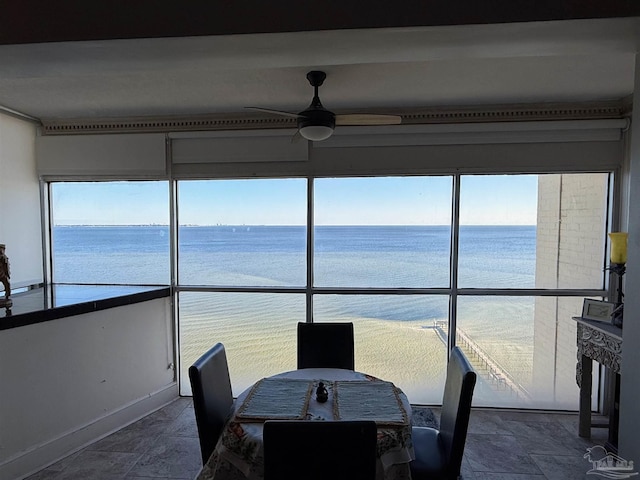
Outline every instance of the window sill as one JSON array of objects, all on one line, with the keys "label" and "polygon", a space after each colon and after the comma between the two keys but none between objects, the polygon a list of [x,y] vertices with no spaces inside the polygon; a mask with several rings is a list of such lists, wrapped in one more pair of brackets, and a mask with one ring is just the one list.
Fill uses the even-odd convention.
[{"label": "window sill", "polygon": [[4,330],[58,319],[136,303],[169,296],[171,289],[167,286],[93,285],[54,284],[16,294],[11,297],[12,304],[10,308],[0,308],[0,330]]}]

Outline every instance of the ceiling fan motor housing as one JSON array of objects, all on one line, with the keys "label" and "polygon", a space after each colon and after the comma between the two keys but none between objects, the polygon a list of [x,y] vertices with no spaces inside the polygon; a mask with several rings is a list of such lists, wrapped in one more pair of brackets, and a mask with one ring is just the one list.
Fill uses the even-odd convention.
[{"label": "ceiling fan motor housing", "polygon": [[326,77],[325,72],[319,71],[311,71],[307,73],[307,78],[314,89],[314,96],[311,103],[307,109],[299,113],[297,124],[299,130],[303,137],[312,140],[319,140],[327,138],[331,135],[335,126],[335,114],[323,107],[318,95],[318,87],[322,85]]},{"label": "ceiling fan motor housing", "polygon": [[321,109],[313,108],[309,108],[299,114],[298,121],[297,121],[299,130],[300,129],[311,126],[322,126],[334,129],[335,127],[335,115],[333,112],[320,108]]}]

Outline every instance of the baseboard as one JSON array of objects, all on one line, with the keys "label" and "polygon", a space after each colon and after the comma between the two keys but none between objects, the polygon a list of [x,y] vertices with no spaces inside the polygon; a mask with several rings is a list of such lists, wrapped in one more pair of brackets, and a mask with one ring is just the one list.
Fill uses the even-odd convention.
[{"label": "baseboard", "polygon": [[0,466],[0,479],[22,479],[58,461],[63,458],[159,409],[180,397],[177,383],[173,383],[153,393],[124,405],[120,408],[94,420],[64,433],[56,438],[44,442],[3,462]]}]

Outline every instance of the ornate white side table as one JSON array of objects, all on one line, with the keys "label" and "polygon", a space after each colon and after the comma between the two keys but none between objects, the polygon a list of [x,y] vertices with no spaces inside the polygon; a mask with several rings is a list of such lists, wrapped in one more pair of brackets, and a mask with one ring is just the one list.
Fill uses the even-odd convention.
[{"label": "ornate white side table", "polygon": [[592,360],[596,361],[609,369],[615,377],[615,390],[613,404],[610,409],[609,422],[609,432],[607,445],[608,449],[617,451],[620,379],[619,374],[620,370],[622,347],[622,328],[599,321],[585,319],[581,317],[573,317],[577,322],[577,355],[576,378],[580,391],[579,414],[579,436],[589,438],[591,434],[591,408],[592,386]]}]

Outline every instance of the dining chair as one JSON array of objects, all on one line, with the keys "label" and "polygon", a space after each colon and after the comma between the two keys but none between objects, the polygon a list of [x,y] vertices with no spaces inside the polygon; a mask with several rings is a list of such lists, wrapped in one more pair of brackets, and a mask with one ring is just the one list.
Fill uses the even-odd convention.
[{"label": "dining chair", "polygon": [[476,374],[465,356],[459,347],[453,347],[448,364],[439,429],[424,427],[412,427],[412,439],[416,458],[410,462],[411,476],[413,480],[451,480],[460,478],[460,472],[463,454],[467,433],[473,393],[476,381]]},{"label": "dining chair", "polygon": [[374,480],[376,476],[377,450],[377,429],[375,421],[317,421],[269,420],[264,423],[263,437],[264,457],[264,480]]},{"label": "dining chair", "polygon": [[297,369],[308,368],[337,368],[354,370],[354,330],[353,323],[341,322],[311,323],[299,322],[297,330]]},{"label": "dining chair", "polygon": [[192,391],[194,408],[202,458],[203,466],[208,461],[222,432],[227,420],[231,415],[234,403],[225,349],[222,343],[217,343],[197,360],[188,370]]}]

